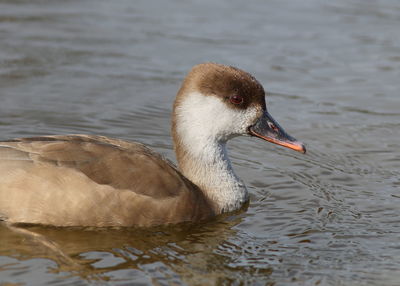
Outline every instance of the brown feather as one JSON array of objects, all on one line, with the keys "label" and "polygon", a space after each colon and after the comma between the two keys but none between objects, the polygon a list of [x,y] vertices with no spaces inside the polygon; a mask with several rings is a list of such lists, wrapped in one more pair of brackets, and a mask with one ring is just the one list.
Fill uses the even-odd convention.
[{"label": "brown feather", "polygon": [[144,226],[202,220],[215,215],[212,206],[197,187],[182,176],[172,164],[142,144],[113,139],[100,136],[75,135],[18,139],[0,143],[0,209],[1,217],[5,218],[11,223],[36,223],[63,226],[128,226],[135,225]]}]

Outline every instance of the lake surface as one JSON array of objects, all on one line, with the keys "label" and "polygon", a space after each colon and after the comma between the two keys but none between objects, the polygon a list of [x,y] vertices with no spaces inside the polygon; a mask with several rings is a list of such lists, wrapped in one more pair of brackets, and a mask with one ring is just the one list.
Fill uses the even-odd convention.
[{"label": "lake surface", "polygon": [[269,92],[267,99],[270,112],[291,135],[306,143],[308,153],[304,155],[252,138],[234,139],[228,146],[235,170],[246,183],[251,194],[249,209],[203,224],[143,229],[63,229],[36,226],[23,229],[12,229],[0,224],[0,285],[340,285],[400,285],[400,2],[396,0],[270,1],[179,1],[122,1],[0,0],[0,134],[2,139],[48,134],[87,133],[141,141],[175,161],[169,129],[171,104],[183,78],[191,66],[206,60],[237,66],[253,74]]}]

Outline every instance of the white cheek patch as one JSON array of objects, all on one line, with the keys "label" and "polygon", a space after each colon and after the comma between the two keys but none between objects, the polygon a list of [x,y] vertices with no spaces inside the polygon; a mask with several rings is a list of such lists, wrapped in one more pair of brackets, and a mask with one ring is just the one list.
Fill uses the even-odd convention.
[{"label": "white cheek patch", "polygon": [[219,98],[215,96],[205,96],[197,92],[193,92],[185,96],[177,110],[177,130],[179,134],[190,141],[201,140],[219,141],[224,142],[233,137],[247,134],[247,128],[253,124],[260,115],[261,111],[258,107],[250,107],[245,110],[234,109],[230,107]]},{"label": "white cheek patch", "polygon": [[227,211],[239,208],[248,198],[248,192],[242,181],[235,175],[226,151],[226,141],[233,137],[247,134],[247,130],[249,126],[253,125],[262,113],[262,107],[251,107],[244,110],[232,108],[225,103],[222,99],[215,96],[205,96],[197,92],[186,94],[175,109],[176,129],[178,139],[189,156],[183,160],[189,160],[190,164],[181,164],[190,167],[182,170],[185,176],[205,191],[208,197],[218,205],[221,211]]}]

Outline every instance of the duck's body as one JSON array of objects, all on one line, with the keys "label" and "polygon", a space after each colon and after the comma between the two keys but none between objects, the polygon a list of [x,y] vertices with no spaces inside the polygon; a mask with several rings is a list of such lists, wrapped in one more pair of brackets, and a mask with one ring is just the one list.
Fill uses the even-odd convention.
[{"label": "duck's body", "polygon": [[188,180],[171,164],[159,155],[143,145],[99,136],[75,135],[20,139],[0,143],[0,215],[10,223],[33,223],[62,226],[129,226],[136,225],[145,226],[201,220],[215,215],[213,208],[198,188]]},{"label": "duck's body", "polygon": [[263,88],[252,76],[235,68],[210,63],[195,66],[185,80],[175,100],[172,127],[175,148],[180,170],[144,145],[100,136],[80,135],[52,136],[18,139],[0,142],[0,219],[12,223],[29,223],[62,226],[145,226],[203,220],[219,214],[240,208],[248,199],[248,193],[244,184],[234,173],[225,148],[228,139],[241,135],[253,135],[299,151],[305,151],[304,146],[286,134],[266,112]]}]

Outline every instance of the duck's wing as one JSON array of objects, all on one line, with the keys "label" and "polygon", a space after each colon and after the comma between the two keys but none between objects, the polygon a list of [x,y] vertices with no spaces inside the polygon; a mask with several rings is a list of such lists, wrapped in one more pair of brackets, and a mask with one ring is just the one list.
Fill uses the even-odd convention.
[{"label": "duck's wing", "polygon": [[36,223],[63,226],[73,225],[86,226],[139,225],[143,226],[201,220],[214,214],[211,206],[200,190],[180,174],[174,166],[142,144],[114,139],[101,136],[77,135],[68,135],[64,136],[49,136],[18,139],[0,142],[0,217],[12,223]]}]

